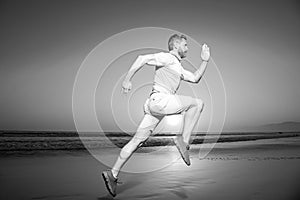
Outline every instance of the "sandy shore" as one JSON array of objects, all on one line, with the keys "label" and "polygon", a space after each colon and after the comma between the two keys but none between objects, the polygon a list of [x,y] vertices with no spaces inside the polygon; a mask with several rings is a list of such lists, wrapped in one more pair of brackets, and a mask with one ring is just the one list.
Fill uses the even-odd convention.
[{"label": "sandy shore", "polygon": [[[146,173],[122,173],[119,178],[123,183],[117,187],[118,196],[114,199],[235,199],[239,200],[244,199],[270,199],[274,200],[278,199],[287,200],[300,198],[299,186],[300,182],[300,137],[295,138],[287,138],[217,144],[211,153],[203,159],[199,160],[198,155],[199,145],[192,146],[191,157],[192,165],[188,168],[180,159],[165,168]],[[68,199],[72,200],[81,199],[113,199],[107,192],[101,178],[101,171],[107,168],[91,155],[83,152],[75,152],[57,151],[51,153],[26,156],[21,155],[1,157],[0,164],[0,184],[1,188],[0,199],[8,200],[13,199]],[[143,159],[138,157],[127,164],[137,167],[152,164],[154,168],[160,165],[169,154],[177,153],[175,147],[171,147],[168,151],[152,154]]]}]

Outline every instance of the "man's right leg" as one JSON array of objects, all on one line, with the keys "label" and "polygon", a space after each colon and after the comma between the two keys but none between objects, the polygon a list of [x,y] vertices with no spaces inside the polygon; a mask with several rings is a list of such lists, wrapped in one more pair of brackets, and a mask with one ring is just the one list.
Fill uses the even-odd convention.
[{"label": "man's right leg", "polygon": [[170,100],[164,110],[165,114],[175,114],[184,113],[184,118],[182,134],[183,135],[175,137],[174,141],[183,159],[187,165],[190,165],[189,152],[188,154],[189,146],[189,140],[192,132],[199,118],[204,106],[203,101],[199,99],[195,99],[191,97],[176,95],[175,95],[170,98]]},{"label": "man's right leg", "polygon": [[184,118],[182,134],[184,142],[189,143],[190,136],[199,118],[204,106],[203,101],[200,99],[192,98],[192,97],[176,95],[172,95],[169,99],[167,106],[163,109],[163,112],[168,115],[184,113]]},{"label": "man's right leg", "polygon": [[203,109],[204,104],[203,104],[202,100],[198,99],[193,99],[191,106],[187,109],[184,115],[184,121],[182,134],[183,138],[183,141],[188,144],[190,139],[191,134],[198,120]]},{"label": "man's right leg", "polygon": [[203,102],[199,99],[192,99],[191,103],[190,104],[184,114],[184,120],[183,127],[182,136],[177,136],[174,141],[184,161],[188,166],[190,165],[189,152],[188,153],[189,147],[189,142],[191,134],[198,120],[203,109]]}]

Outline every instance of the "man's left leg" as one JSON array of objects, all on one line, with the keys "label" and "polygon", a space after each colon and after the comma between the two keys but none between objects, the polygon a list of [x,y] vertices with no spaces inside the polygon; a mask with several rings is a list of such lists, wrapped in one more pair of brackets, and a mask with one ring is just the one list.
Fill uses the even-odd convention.
[{"label": "man's left leg", "polygon": [[120,170],[128,160],[136,149],[144,143],[149,137],[154,129],[160,121],[161,119],[148,114],[145,114],[145,115],[137,130],[137,131],[133,138],[123,147],[117,160],[112,169],[112,172],[115,177],[119,176],[118,175]]},{"label": "man's left leg", "polygon": [[149,137],[154,129],[161,120],[163,118],[157,117],[155,117],[149,114],[145,114],[143,119],[138,128],[136,133],[132,139],[123,147],[116,162],[111,170],[104,171],[102,174],[103,177],[107,188],[110,193],[112,196],[116,196],[117,177],[121,169],[124,165],[129,159],[136,149],[140,147]]}]

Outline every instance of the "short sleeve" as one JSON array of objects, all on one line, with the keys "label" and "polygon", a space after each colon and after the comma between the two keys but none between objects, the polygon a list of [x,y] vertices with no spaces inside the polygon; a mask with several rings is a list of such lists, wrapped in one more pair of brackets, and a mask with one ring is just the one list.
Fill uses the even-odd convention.
[{"label": "short sleeve", "polygon": [[151,54],[151,58],[150,61],[147,62],[147,64],[157,66],[165,66],[168,62],[169,59],[166,53],[162,52],[159,53]]}]

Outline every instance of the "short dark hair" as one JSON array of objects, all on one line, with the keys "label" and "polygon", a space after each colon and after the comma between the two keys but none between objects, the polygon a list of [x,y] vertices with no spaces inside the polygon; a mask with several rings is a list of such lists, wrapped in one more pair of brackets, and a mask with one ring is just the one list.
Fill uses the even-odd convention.
[{"label": "short dark hair", "polygon": [[187,37],[185,35],[173,34],[169,39],[168,43],[168,47],[169,51],[173,50],[174,46],[174,42],[177,40],[181,40],[183,39],[187,40]]}]

